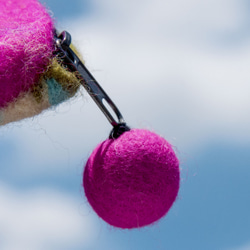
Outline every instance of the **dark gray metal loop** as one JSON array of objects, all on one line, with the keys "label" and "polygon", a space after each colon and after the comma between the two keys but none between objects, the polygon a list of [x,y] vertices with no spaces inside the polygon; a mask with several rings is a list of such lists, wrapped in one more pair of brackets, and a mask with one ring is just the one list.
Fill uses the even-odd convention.
[{"label": "dark gray metal loop", "polygon": [[[122,115],[116,106],[106,93],[91,74],[75,53],[73,51],[70,47],[71,41],[71,35],[67,31],[63,31],[63,32],[59,34],[55,30],[55,42],[57,50],[56,53],[61,58],[63,63],[70,71],[75,72],[75,71],[79,72],[79,77],[81,78],[81,82],[83,86],[98,106],[104,114],[110,123],[114,128],[110,135],[111,138],[116,138],[124,132],[129,130],[129,128],[126,124],[124,119]],[[114,112],[117,117],[117,120],[113,117],[105,105],[104,106],[103,100],[107,101],[106,102]]]}]

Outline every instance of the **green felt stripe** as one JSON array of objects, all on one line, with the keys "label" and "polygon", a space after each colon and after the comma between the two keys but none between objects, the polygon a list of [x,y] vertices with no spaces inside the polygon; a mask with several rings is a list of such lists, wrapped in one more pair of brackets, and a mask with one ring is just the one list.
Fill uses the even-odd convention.
[{"label": "green felt stripe", "polygon": [[4,112],[0,110],[0,124],[2,124],[4,120]]}]

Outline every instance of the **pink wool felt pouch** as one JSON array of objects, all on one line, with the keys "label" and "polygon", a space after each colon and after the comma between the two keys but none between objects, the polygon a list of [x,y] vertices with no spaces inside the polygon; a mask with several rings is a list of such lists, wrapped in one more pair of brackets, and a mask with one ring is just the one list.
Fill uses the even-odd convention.
[{"label": "pink wool felt pouch", "polygon": [[157,221],[167,213],[176,199],[178,192],[180,179],[179,162],[171,146],[165,139],[154,133],[147,130],[139,129],[134,129],[123,134],[117,140],[109,139],[100,144],[93,152],[87,162],[84,173],[83,181],[85,192],[89,202],[98,215],[112,226],[123,228],[136,228],[148,225]]},{"label": "pink wool felt pouch", "polygon": [[53,22],[46,10],[37,0],[10,0],[12,1],[1,0],[0,3],[0,109],[8,105],[8,103],[13,102],[21,93],[26,91],[39,79],[39,75],[45,71],[53,52]]}]

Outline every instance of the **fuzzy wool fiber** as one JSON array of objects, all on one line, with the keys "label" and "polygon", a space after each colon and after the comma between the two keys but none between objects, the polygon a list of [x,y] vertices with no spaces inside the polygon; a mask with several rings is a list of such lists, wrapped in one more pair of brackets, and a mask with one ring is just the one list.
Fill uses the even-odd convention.
[{"label": "fuzzy wool fiber", "polygon": [[38,81],[40,76],[45,70],[54,49],[53,42],[53,21],[44,7],[38,0],[0,0],[0,108],[4,107],[15,99],[20,93],[29,89],[34,83]]},{"label": "fuzzy wool fiber", "polygon": [[148,225],[157,221],[165,215],[170,209],[178,194],[180,178],[179,162],[171,146],[165,139],[154,133],[147,130],[139,129],[134,129],[123,134],[117,139],[109,139],[98,145],[91,155],[86,164],[83,176],[83,184],[86,196],[94,211],[106,222],[115,227],[132,229]]},{"label": "fuzzy wool fiber", "polygon": [[[29,90],[25,92],[21,92],[18,97],[14,101],[10,103],[4,108],[0,108],[0,126],[27,118],[35,116],[41,113],[45,110],[54,107],[63,102],[74,96],[80,87],[81,83],[75,72],[70,72],[60,63],[60,59],[56,58],[52,59],[50,64],[44,74],[42,74],[38,82],[33,85]],[[74,53],[78,53],[77,51]]]},{"label": "fuzzy wool fiber", "polygon": [[[60,58],[54,57],[53,53],[55,49],[54,40],[54,26],[53,21],[46,9],[38,0],[12,0],[6,1],[0,0],[0,126],[19,120],[37,115],[44,110],[56,105],[74,96],[80,87],[81,83],[76,73],[68,71],[63,65]],[[71,47],[78,56],[81,57],[75,47],[72,44]]]}]

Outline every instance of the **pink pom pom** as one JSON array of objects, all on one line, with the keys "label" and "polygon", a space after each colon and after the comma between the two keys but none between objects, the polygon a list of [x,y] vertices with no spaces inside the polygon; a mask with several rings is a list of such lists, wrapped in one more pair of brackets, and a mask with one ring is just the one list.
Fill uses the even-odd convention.
[{"label": "pink pom pom", "polygon": [[154,133],[144,130],[136,129],[124,133],[117,140],[109,139],[98,145],[89,158],[84,171],[83,182],[86,196],[89,202],[97,214],[104,220],[111,225],[122,228],[134,228],[146,226],[158,220],[166,214],[175,200],[178,193],[180,179],[179,162],[171,146],[166,140]]},{"label": "pink pom pom", "polygon": [[45,70],[53,51],[53,22],[46,10],[37,0],[0,0],[0,108],[4,107],[10,102],[11,102],[23,91],[27,91],[38,79],[40,74]]}]

